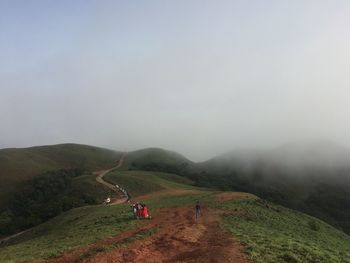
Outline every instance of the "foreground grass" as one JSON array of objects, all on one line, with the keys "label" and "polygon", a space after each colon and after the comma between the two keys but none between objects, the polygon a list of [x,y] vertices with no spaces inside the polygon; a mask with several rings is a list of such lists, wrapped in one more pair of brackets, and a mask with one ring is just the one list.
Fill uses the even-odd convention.
[{"label": "foreground grass", "polygon": [[[121,205],[103,206],[104,205],[84,207],[71,210],[35,228],[13,240],[7,246],[0,248],[0,262],[13,263],[17,262],[32,261],[48,259],[57,257],[65,251],[85,246],[99,240],[114,236],[131,228],[143,222],[134,220],[130,208],[126,203]],[[205,202],[211,202],[213,198],[213,193],[203,192],[204,193],[182,196],[157,198],[147,201],[151,213],[156,208],[192,205],[198,199]],[[90,254],[82,255],[87,258],[94,256],[91,253],[95,254],[102,253],[119,246],[128,245],[124,242],[123,244],[116,244],[110,247],[97,248],[98,251],[87,252]],[[152,230],[149,232],[145,232],[126,241],[128,243],[133,241],[153,234],[156,231]]]},{"label": "foreground grass", "polygon": [[74,209],[60,215],[12,240],[10,244],[5,247],[0,248],[0,262],[20,262],[44,259],[56,257],[64,251],[84,246],[92,243],[100,239],[108,238],[132,227],[137,223],[131,219],[130,208],[126,205],[110,206],[98,205],[100,206],[91,206]]},{"label": "foreground grass", "polygon": [[350,237],[342,232],[323,222],[317,219],[295,211],[271,204],[267,204],[260,201],[237,200],[224,203],[219,207],[225,211],[224,225],[240,240],[247,246],[247,251],[252,259],[256,262],[266,263],[273,262],[287,262],[291,263],[312,262],[327,263],[340,262],[345,263],[350,262]]}]

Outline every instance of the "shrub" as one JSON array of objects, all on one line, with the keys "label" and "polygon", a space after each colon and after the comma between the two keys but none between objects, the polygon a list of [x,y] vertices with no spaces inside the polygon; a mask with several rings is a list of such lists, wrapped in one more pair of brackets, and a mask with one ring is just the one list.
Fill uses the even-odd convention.
[{"label": "shrub", "polygon": [[320,225],[316,222],[317,221],[313,219],[309,221],[308,224],[309,228],[314,231],[319,231],[320,229]]}]

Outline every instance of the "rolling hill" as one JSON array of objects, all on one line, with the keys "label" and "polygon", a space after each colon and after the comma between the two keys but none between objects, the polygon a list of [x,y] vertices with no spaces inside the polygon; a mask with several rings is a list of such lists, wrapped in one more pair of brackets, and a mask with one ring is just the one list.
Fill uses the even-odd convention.
[{"label": "rolling hill", "polygon": [[192,180],[198,186],[215,188],[223,190],[241,191],[255,194],[263,198],[284,206],[304,212],[322,219],[336,227],[350,233],[350,187],[350,150],[328,142],[319,142],[304,145],[298,144],[293,144],[267,151],[239,151],[231,152],[201,163],[194,163],[176,155],[164,154],[165,158],[161,159],[160,149],[157,153],[158,162],[154,162],[151,156],[153,151],[149,151],[143,150],[143,159],[138,158],[131,169],[138,169],[176,173]]},{"label": "rolling hill", "polygon": [[0,208],[4,206],[11,196],[21,184],[27,180],[46,172],[62,169],[71,169],[78,168],[89,171],[94,171],[113,167],[117,162],[121,155],[121,153],[119,152],[91,146],[75,144],[58,144],[60,145],[43,146],[17,149],[15,148],[0,150],[0,178],[1,182],[0,187]]},{"label": "rolling hill", "polygon": [[[237,252],[243,260],[242,250],[255,262],[349,262],[350,241],[348,235],[338,229],[350,232],[350,191],[350,167],[348,162],[349,150],[332,144],[287,146],[267,151],[235,151],[201,163],[195,163],[177,153],[157,148],[145,149],[127,153],[122,167],[105,175],[104,179],[113,184],[118,184],[127,189],[133,200],[147,201],[158,220],[151,224],[133,221],[128,205],[103,206],[93,204],[91,197],[101,201],[108,191],[95,181],[95,175],[81,171],[95,171],[113,167],[121,156],[120,152],[82,145],[67,144],[23,149],[0,149],[1,176],[4,201],[21,189],[42,184],[43,177],[50,184],[52,180],[72,171],[80,171],[59,188],[49,201],[58,206],[64,199],[77,200],[83,207],[71,209],[15,238],[0,248],[0,256],[8,262],[21,262],[25,260],[51,259],[55,262],[68,262],[78,256],[87,262],[97,256],[106,259],[112,252],[114,256],[129,251],[129,244],[144,252],[139,240],[151,239],[154,244],[163,243],[157,238],[166,239],[170,244],[180,238],[207,234],[209,239],[203,238],[196,241],[205,248],[209,243],[218,243],[214,233],[219,233],[228,245],[239,248],[219,229],[224,228],[243,244],[244,248]],[[209,232],[193,233],[189,235],[186,231],[196,229],[196,224],[191,219],[191,206],[199,198],[208,210],[208,218],[202,220],[199,229],[208,229]],[[185,239],[187,246],[178,248],[184,252],[172,257],[182,259],[188,256],[187,250],[194,249]],[[176,238],[158,236],[163,230],[173,234]],[[224,190],[253,193],[261,198],[242,193],[219,192]],[[163,216],[172,215],[183,222],[184,228],[175,220]],[[229,257],[230,251],[218,249],[217,253]],[[69,260],[59,261],[64,251]],[[41,200],[40,193],[37,198],[27,191],[33,200]],[[174,225],[179,227],[178,233],[170,231]],[[159,247],[148,248],[162,254]],[[210,257],[205,249],[200,253]],[[214,222],[220,222],[221,228]],[[55,247],[51,246],[55,239]]]},{"label": "rolling hill", "polygon": [[[216,259],[222,262],[255,262],[259,263],[274,262],[316,262],[325,263],[350,262],[350,237],[322,221],[304,214],[265,201],[253,195],[242,193],[212,191],[192,186],[192,182],[173,174],[132,170],[128,171],[111,171],[106,177],[116,183],[124,184],[136,198],[149,206],[153,220],[134,220],[129,204],[109,205],[95,205],[72,209],[44,223],[13,239],[8,243],[0,247],[0,255],[3,262],[41,261],[56,262],[108,262],[111,258],[118,263],[132,259],[150,262],[155,259],[160,260],[191,262],[198,260],[205,262]],[[196,200],[201,200],[203,216],[195,221],[192,207]]]}]

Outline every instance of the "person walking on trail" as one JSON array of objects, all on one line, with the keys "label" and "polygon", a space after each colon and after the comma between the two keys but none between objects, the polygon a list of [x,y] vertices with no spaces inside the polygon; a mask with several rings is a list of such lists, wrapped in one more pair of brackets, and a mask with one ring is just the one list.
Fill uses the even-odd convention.
[{"label": "person walking on trail", "polygon": [[195,207],[195,212],[196,220],[201,214],[201,208],[200,203],[201,202],[197,201]]},{"label": "person walking on trail", "polygon": [[148,208],[146,204],[143,205],[142,218],[147,219],[151,219],[151,217],[148,212]]},{"label": "person walking on trail", "polygon": [[143,208],[141,204],[139,203],[136,204],[137,212],[137,219],[141,219],[142,217],[142,212]]},{"label": "person walking on trail", "polygon": [[132,204],[131,206],[133,213],[134,218],[137,219],[137,204]]}]

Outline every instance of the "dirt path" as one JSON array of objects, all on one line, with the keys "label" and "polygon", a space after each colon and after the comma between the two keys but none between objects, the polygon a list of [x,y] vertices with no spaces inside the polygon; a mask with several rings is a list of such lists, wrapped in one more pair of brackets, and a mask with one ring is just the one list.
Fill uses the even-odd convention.
[{"label": "dirt path", "polygon": [[[97,175],[96,177],[96,181],[101,184],[107,187],[113,191],[118,193],[119,195],[124,196],[121,192],[121,191],[116,188],[115,185],[112,184],[104,180],[103,177],[110,172],[119,168],[123,165],[125,157],[125,154],[123,154],[119,161],[118,165],[110,169],[101,171],[94,172],[95,175]],[[119,204],[124,203],[129,199],[124,197],[122,198],[120,198],[112,199],[112,202],[109,204]]]},{"label": "dirt path", "polygon": [[[222,229],[219,222],[222,212],[214,209],[202,209],[202,216],[196,220],[193,207],[184,207],[156,209],[152,215],[153,219],[140,221],[135,228],[110,238],[98,241],[88,246],[76,250],[68,251],[58,258],[46,262],[53,263],[68,263],[72,262],[99,263],[145,262],[147,263],[160,262],[215,262],[222,263],[226,262],[243,263],[252,262],[247,259],[244,247],[229,234]],[[124,161],[124,154],[116,167],[108,170],[97,172],[96,181],[117,192],[117,190],[114,185],[104,181],[103,177],[109,172],[122,166]],[[249,195],[244,193],[221,193],[217,195],[217,202],[240,198],[253,198]],[[177,190],[180,192],[169,193],[170,189],[168,191],[153,193],[150,196],[146,195],[142,199],[158,196],[193,194],[197,192],[193,190]],[[126,200],[118,199],[114,203],[126,202]]]},{"label": "dirt path", "polygon": [[196,220],[194,217],[194,212],[192,208],[178,208],[176,209],[164,209],[160,211],[160,215],[158,215],[160,219],[159,223],[154,225],[153,228],[159,228],[159,233],[148,238],[139,240],[125,248],[117,249],[108,253],[99,255],[85,261],[93,263],[110,262],[182,262],[233,262],[238,263],[249,262],[246,257],[242,246],[220,228],[218,220],[219,216],[214,210],[207,210],[205,214],[200,218]]},{"label": "dirt path", "polygon": [[[105,240],[99,241],[94,244],[79,250],[69,252],[57,259],[48,262],[53,263],[83,262],[96,263],[147,262],[218,262],[222,263],[227,262],[244,263],[249,262],[244,251],[244,247],[221,228],[219,223],[220,213],[218,210],[203,208],[202,215],[199,219],[195,219],[193,207],[182,207],[180,208],[164,208],[155,210],[152,220],[141,221],[138,227],[111,238]],[[140,236],[148,231],[155,231],[154,235],[144,238]]]}]

